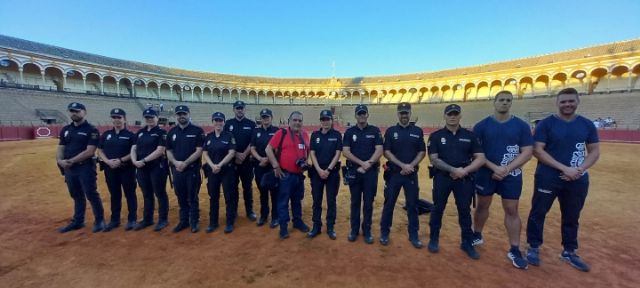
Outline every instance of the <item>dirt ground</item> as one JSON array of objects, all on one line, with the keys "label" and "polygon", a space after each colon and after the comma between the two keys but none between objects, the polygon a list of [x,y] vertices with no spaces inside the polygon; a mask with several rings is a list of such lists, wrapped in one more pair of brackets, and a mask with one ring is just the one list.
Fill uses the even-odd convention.
[{"label": "dirt ground", "polygon": [[[177,199],[170,189],[170,228],[158,233],[148,229],[138,232],[126,232],[121,228],[108,233],[91,233],[89,228],[64,234],[57,233],[55,229],[66,224],[72,212],[72,201],[56,168],[54,158],[55,140],[0,142],[0,228],[0,287],[174,287],[178,285],[214,287],[458,287],[635,287],[640,281],[640,253],[635,245],[640,242],[638,207],[640,203],[638,172],[640,168],[640,145],[620,144],[603,144],[601,160],[591,170],[591,189],[581,219],[579,254],[593,267],[590,273],[580,272],[559,260],[558,256],[561,251],[559,209],[556,203],[548,217],[545,233],[545,244],[541,251],[542,265],[524,271],[513,268],[505,256],[508,248],[500,202],[495,200],[485,231],[485,244],[479,248],[481,260],[470,260],[459,248],[459,231],[455,207],[451,198],[445,214],[440,253],[432,254],[425,249],[415,250],[407,240],[407,215],[400,207],[404,200],[401,195],[394,216],[390,245],[385,247],[378,244],[379,224],[383,200],[381,182],[374,210],[375,245],[368,245],[360,238],[354,244],[346,240],[349,229],[349,194],[346,187],[341,187],[338,201],[337,240],[333,241],[324,234],[310,240],[301,232],[293,230],[289,239],[281,241],[275,228],[259,227],[244,217],[239,217],[235,232],[226,235],[219,230],[211,234],[183,232],[175,235],[170,229],[177,223]],[[524,227],[530,206],[535,159],[525,166],[525,182],[520,211]],[[203,227],[208,224],[208,197],[204,183],[200,193],[200,203]],[[431,182],[426,176],[426,169],[420,169],[421,198],[431,199]],[[109,194],[101,173],[98,180],[107,218],[110,214]],[[311,198],[308,185],[302,214],[307,224],[311,223]],[[428,214],[420,217],[420,236],[426,244],[428,228]],[[91,226],[94,217],[87,204],[87,226]],[[241,202],[239,216],[244,216]],[[143,200],[138,189],[139,204]],[[224,222],[224,208],[220,210]],[[257,188],[253,198],[258,199]]]}]

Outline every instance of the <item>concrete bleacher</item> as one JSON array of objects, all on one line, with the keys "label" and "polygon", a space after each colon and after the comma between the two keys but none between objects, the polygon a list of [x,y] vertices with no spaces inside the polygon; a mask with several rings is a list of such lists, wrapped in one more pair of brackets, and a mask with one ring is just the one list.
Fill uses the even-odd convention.
[{"label": "concrete bleacher", "polygon": [[56,110],[67,115],[67,104],[75,101],[83,103],[87,108],[87,119],[94,124],[102,124],[111,122],[109,112],[113,108],[121,108],[128,112],[128,122],[133,123],[136,121],[142,121],[142,111],[133,99],[129,98],[108,97],[102,96],[93,96],[69,93],[15,89],[7,88],[0,88],[0,100],[3,104],[0,107],[0,111],[2,123],[18,125],[34,125],[41,124],[42,122],[36,112],[36,109]]},{"label": "concrete bleacher", "polygon": [[[128,114],[128,122],[132,124],[136,121],[142,121],[142,111],[148,103],[156,104],[163,103],[165,110],[161,115],[175,122],[175,117],[169,108],[182,104],[188,105],[192,109],[191,117],[195,123],[206,125],[211,123],[211,113],[218,111],[223,112],[228,118],[233,117],[232,99],[226,103],[181,102],[172,100],[119,97],[111,97],[70,93],[4,88],[0,88],[0,124],[29,125],[36,125],[42,122],[36,112],[37,109],[57,110],[66,115],[66,108],[69,103],[75,101],[81,102],[87,106],[89,121],[96,124],[110,124],[109,110],[116,107],[124,109]],[[595,94],[582,96],[578,112],[591,119],[611,117],[616,119],[619,128],[639,129],[640,125],[640,91]],[[343,125],[355,123],[354,112],[355,104],[344,104],[351,103],[351,99],[344,99],[342,104],[335,99],[310,98],[307,105],[247,104],[246,115],[250,120],[258,118],[260,109],[269,107],[273,112],[275,125],[286,120],[292,111],[301,111],[305,116],[305,125],[317,125],[320,111],[324,109],[333,109],[335,118]],[[512,108],[513,114],[527,121],[535,120],[530,117],[539,117],[547,112],[555,113],[557,109],[555,105],[555,97],[546,97],[515,99]],[[443,125],[443,109],[448,103],[422,103],[413,105],[412,120],[417,120],[417,124],[423,127],[438,127]],[[467,128],[493,112],[492,100],[477,100],[479,101],[457,102],[463,109],[462,124]],[[369,121],[373,124],[383,127],[394,125],[397,121],[396,104],[369,105],[370,116]]]},{"label": "concrete bleacher", "polygon": [[[581,103],[577,112],[590,119],[611,117],[615,119],[619,128],[639,129],[640,125],[640,92],[620,92],[605,94],[581,95]],[[539,97],[514,100],[511,111],[515,115],[527,121],[536,120],[531,118],[546,112],[556,113],[557,109],[555,102],[555,97]],[[417,120],[417,124],[426,127],[436,127],[444,125],[443,110],[449,103],[434,103],[430,104],[413,104],[412,120]],[[482,101],[462,102],[454,102],[461,105],[463,110],[462,125],[467,127],[471,126],[493,112],[493,103],[491,99]],[[396,104],[369,105],[370,116],[369,121],[379,126],[389,126],[397,123]],[[354,112],[355,105],[344,105],[336,108],[336,115],[345,122],[355,123]]]}]

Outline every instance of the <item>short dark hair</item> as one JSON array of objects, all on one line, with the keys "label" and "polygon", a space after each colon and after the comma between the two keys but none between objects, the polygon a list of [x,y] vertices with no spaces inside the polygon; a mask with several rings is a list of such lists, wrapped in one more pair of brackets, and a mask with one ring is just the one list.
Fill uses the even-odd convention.
[{"label": "short dark hair", "polygon": [[569,95],[576,95],[577,98],[579,95],[578,91],[574,88],[565,88],[561,90],[560,90],[556,96],[557,98],[560,95],[568,94]]},{"label": "short dark hair", "polygon": [[498,96],[503,95],[508,95],[512,97],[513,97],[513,96],[512,92],[511,92],[507,90],[501,90],[503,91],[499,91],[494,98],[494,102],[496,102],[496,101],[498,97]]}]

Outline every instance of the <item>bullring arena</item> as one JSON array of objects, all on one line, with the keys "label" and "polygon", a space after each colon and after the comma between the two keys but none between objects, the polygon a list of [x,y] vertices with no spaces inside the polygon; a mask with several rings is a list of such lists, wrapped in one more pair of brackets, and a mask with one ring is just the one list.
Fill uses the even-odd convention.
[{"label": "bullring arena", "polygon": [[[0,287],[127,287],[147,286],[274,287],[467,287],[635,287],[640,281],[640,254],[634,245],[640,242],[638,234],[640,197],[637,193],[640,145],[640,40],[632,40],[477,66],[423,73],[360,78],[296,79],[254,77],[189,71],[115,59],[0,35],[0,140],[0,154],[0,278]],[[369,104],[370,122],[383,128],[396,124],[395,105],[400,102],[413,103],[413,119],[428,134],[442,125],[442,108],[453,101],[463,107],[463,126],[468,127],[492,112],[491,96],[503,89],[516,94],[512,113],[530,122],[555,112],[555,92],[570,86],[582,93],[579,113],[591,119],[613,117],[616,127],[600,128],[601,158],[590,171],[591,185],[580,226],[580,255],[592,265],[591,273],[581,273],[557,259],[561,251],[559,210],[556,203],[547,219],[541,265],[524,271],[515,269],[505,259],[506,244],[502,209],[495,200],[484,234],[486,244],[479,248],[481,259],[473,262],[459,248],[458,216],[451,198],[445,214],[439,254],[414,249],[406,239],[407,216],[398,202],[389,247],[377,243],[382,202],[382,176],[374,207],[374,245],[346,240],[349,229],[349,196],[347,187],[341,186],[338,196],[337,240],[333,241],[322,235],[311,240],[297,230],[283,242],[275,231],[239,216],[235,233],[171,233],[170,228],[158,233],[149,230],[126,232],[121,228],[111,232],[92,234],[89,227],[63,235],[55,230],[68,222],[73,204],[55,164],[56,138],[61,126],[69,122],[65,105],[76,100],[87,106],[88,120],[104,132],[109,126],[109,109],[119,107],[128,111],[130,128],[141,124],[143,108],[163,106],[160,116],[174,122],[172,108],[180,104],[190,105],[194,122],[211,131],[210,116],[213,111],[231,112],[231,103],[239,99],[248,103],[247,114],[253,119],[264,106],[274,111],[275,124],[296,109],[304,112],[306,130],[318,129],[316,117],[322,109],[333,109],[337,128],[342,131],[353,122],[354,104]],[[535,158],[526,164],[520,216],[526,223],[532,192]],[[431,180],[426,176],[426,159],[420,172],[420,198],[431,199]],[[109,212],[109,196],[103,175],[99,173],[98,186],[105,208]],[[308,182],[302,211],[305,222],[310,223],[311,201]],[[170,188],[170,224],[177,224],[177,202]],[[204,184],[199,195],[202,215],[208,215],[208,197]],[[420,238],[426,240],[429,215],[420,215]],[[254,200],[259,198],[254,186]]]}]

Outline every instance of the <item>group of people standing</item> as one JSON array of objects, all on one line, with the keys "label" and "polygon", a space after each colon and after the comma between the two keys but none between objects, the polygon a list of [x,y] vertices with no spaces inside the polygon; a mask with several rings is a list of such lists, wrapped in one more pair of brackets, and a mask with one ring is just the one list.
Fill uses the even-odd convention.
[{"label": "group of people standing", "polygon": [[[456,104],[446,105],[443,116],[446,126],[430,134],[425,144],[424,131],[411,121],[411,104],[401,102],[397,107],[398,123],[386,129],[383,137],[380,129],[368,123],[369,112],[367,105],[357,105],[354,110],[356,123],[342,134],[333,128],[333,116],[331,110],[322,110],[319,116],[320,128],[309,135],[303,128],[303,114],[297,111],[290,114],[285,129],[272,126],[273,114],[268,108],[260,111],[260,126],[245,117],[245,103],[239,100],[233,104],[234,117],[227,120],[222,112],[212,113],[213,131],[206,135],[203,129],[191,123],[189,107],[182,105],[176,106],[177,125],[167,132],[158,126],[158,113],[151,109],[144,110],[145,126],[134,134],[126,129],[126,112],[117,108],[112,110],[113,128],[102,135],[85,120],[86,108],[76,101],[67,107],[73,121],[61,131],[57,160],[75,204],[73,220],[59,231],[63,233],[84,227],[85,198],[89,200],[95,215],[94,232],[109,231],[120,226],[121,197],[124,190],[129,212],[125,230],[140,230],[155,224],[154,230],[159,231],[168,226],[168,201],[166,185],[168,175],[179,202],[179,222],[172,231],[177,232],[189,228],[194,234],[200,230],[199,195],[203,169],[210,200],[209,233],[219,227],[219,199],[222,191],[226,204],[225,233],[234,231],[239,199],[238,184],[242,186],[246,216],[260,226],[267,224],[272,228],[278,227],[281,240],[289,237],[289,223],[312,239],[322,233],[322,201],[327,197],[326,232],[330,239],[336,239],[336,200],[342,177],[350,192],[350,228],[347,239],[353,243],[361,234],[365,243],[373,244],[372,219],[380,169],[384,171],[384,203],[381,214],[379,243],[389,245],[393,214],[400,191],[404,190],[408,221],[408,239],[415,248],[421,248],[418,212],[420,162],[428,155],[430,162],[428,174],[433,180],[433,207],[430,217],[427,250],[437,254],[444,211],[450,194],[454,195],[461,232],[461,249],[472,259],[480,257],[475,247],[484,243],[483,232],[493,194],[500,194],[505,214],[504,221],[510,246],[507,256],[514,266],[521,269],[540,264],[539,252],[545,218],[555,199],[559,199],[562,216],[562,259],[583,272],[590,269],[576,254],[579,216],[587,194],[589,182],[587,171],[599,158],[598,134],[592,122],[576,113],[580,97],[575,89],[568,88],[559,92],[556,99],[558,113],[542,120],[532,135],[528,124],[510,113],[513,97],[509,91],[500,91],[494,99],[494,113],[476,124],[472,130],[461,127],[462,107]],[[533,155],[538,159],[531,210],[526,228],[529,247],[524,257],[520,249],[521,221],[517,210],[522,190],[522,167]],[[97,187],[94,155],[96,148],[111,196],[111,219],[107,225]],[[310,178],[313,203],[311,228],[301,218],[306,174]],[[136,181],[142,190],[144,205],[142,221],[137,222]],[[259,217],[253,211],[253,180],[261,193]],[[158,223],[154,223],[154,203],[158,200]],[[472,220],[471,205],[477,195],[477,207]],[[383,154],[388,162],[381,164]]]}]

